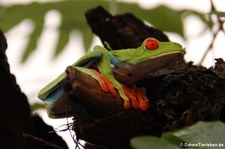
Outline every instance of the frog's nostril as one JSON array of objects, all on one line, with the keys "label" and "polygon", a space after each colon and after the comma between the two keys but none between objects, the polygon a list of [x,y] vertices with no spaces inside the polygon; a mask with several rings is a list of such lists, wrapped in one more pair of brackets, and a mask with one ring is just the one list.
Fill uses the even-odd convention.
[{"label": "frog's nostril", "polygon": [[128,77],[132,77],[132,73],[128,73],[127,75]]}]

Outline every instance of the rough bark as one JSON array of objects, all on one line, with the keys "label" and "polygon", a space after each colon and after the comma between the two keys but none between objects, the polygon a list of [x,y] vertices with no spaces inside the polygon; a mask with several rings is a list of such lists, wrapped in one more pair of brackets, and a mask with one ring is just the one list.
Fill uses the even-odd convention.
[{"label": "rough bark", "polygon": [[153,37],[161,41],[169,41],[168,37],[162,32],[159,30],[155,28],[148,26],[141,20],[136,17],[131,13],[127,13],[113,16],[100,6],[95,8],[88,10],[85,14],[87,21],[87,22],[91,28],[92,32],[98,36],[101,40],[105,47],[107,48],[107,45],[104,44],[105,40],[108,43],[113,50],[127,48],[135,48],[141,45],[144,40],[149,37]]},{"label": "rough bark", "polygon": [[9,65],[5,53],[7,46],[6,40],[2,32],[0,32],[0,71],[1,69],[0,78],[0,106],[1,104],[0,113],[0,144],[1,148],[18,148],[25,149],[29,148],[25,140],[22,135],[23,132],[27,131],[29,124],[30,112],[29,105],[27,101],[26,96],[21,92],[19,87],[16,83],[15,77],[11,74],[10,75]]},{"label": "rough bark", "polygon": [[[20,87],[16,83],[15,76],[10,73],[9,65],[5,54],[7,47],[6,39],[0,30],[0,106],[1,104],[0,111],[0,148],[3,149],[45,149],[50,148],[55,149],[57,145],[64,147],[62,148],[67,148],[67,146],[63,140],[54,133],[48,133],[53,130],[53,128],[45,124],[40,117],[31,115],[30,109],[30,105],[28,103],[27,98],[24,93],[21,92]],[[43,138],[48,143],[44,143],[37,139]]]}]

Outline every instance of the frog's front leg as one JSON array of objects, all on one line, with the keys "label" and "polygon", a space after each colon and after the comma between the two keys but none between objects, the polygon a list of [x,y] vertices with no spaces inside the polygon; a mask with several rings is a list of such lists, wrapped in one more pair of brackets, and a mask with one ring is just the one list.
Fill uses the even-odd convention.
[{"label": "frog's front leg", "polygon": [[124,106],[126,109],[130,108],[131,105],[129,99],[125,93],[124,89],[121,83],[118,82],[113,75],[112,69],[111,68],[110,57],[109,50],[108,52],[105,48],[98,46],[100,47],[97,47],[93,50],[95,51],[102,54],[102,57],[100,61],[99,61],[97,66],[100,73],[101,74],[102,74],[104,78],[107,78],[104,80],[109,80],[113,86],[114,87],[116,88],[119,93],[119,94],[124,101]]}]

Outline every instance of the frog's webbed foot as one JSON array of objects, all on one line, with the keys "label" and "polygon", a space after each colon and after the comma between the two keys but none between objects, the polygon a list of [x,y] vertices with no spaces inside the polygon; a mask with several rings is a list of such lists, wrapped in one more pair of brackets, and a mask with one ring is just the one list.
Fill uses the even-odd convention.
[{"label": "frog's webbed foot", "polygon": [[98,80],[100,87],[101,85],[102,90],[106,92],[110,92],[114,97],[118,96],[118,94],[115,88],[111,82],[106,78],[104,78],[106,77],[98,72],[99,71],[93,70],[94,74],[98,77],[97,82]]},{"label": "frog's webbed foot", "polygon": [[[140,109],[144,111],[147,111],[145,110],[149,109],[149,101],[145,94],[145,89],[143,88],[130,88],[124,85],[123,88],[124,86],[124,90],[126,94],[130,100],[129,102],[131,102],[132,107],[136,109]],[[128,105],[130,104],[128,103],[127,103]]]}]

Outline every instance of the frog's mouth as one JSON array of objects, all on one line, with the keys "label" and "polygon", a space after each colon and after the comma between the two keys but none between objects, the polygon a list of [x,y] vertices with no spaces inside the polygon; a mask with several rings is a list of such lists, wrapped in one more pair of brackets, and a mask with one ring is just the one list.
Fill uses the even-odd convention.
[{"label": "frog's mouth", "polygon": [[171,64],[171,63],[180,59],[183,59],[184,52],[182,51],[171,51],[173,52],[169,52],[161,54],[154,58],[154,57],[149,60],[136,64],[135,65],[131,64],[124,63],[117,65],[113,68],[113,72],[116,79],[121,83],[129,85],[135,85],[139,79],[140,80],[141,80],[147,77],[149,73],[151,73],[163,68],[164,68]]}]

